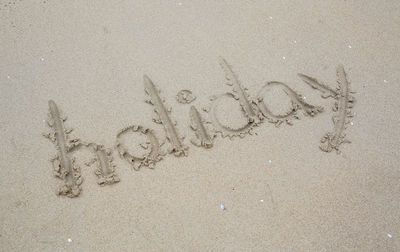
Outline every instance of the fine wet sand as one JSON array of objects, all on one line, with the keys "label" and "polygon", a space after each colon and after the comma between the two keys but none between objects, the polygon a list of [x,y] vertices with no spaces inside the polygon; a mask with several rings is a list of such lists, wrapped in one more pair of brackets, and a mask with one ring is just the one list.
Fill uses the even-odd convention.
[{"label": "fine wet sand", "polygon": [[198,1],[130,1],[62,2],[17,0],[0,3],[0,136],[2,140],[0,167],[0,250],[9,251],[244,251],[400,251],[400,160],[398,156],[400,133],[400,64],[398,58],[400,35],[398,31],[400,4],[396,1],[377,2],[373,1],[236,1],[232,2]]}]

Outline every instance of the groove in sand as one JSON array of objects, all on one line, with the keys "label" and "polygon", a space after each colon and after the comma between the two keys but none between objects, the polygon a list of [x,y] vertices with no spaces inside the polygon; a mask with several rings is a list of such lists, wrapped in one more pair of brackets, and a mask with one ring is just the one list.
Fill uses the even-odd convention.
[{"label": "groove in sand", "polygon": [[150,99],[145,102],[147,102],[155,107],[154,110],[155,114],[156,114],[152,121],[163,125],[166,135],[168,141],[170,142],[171,146],[168,151],[168,153],[172,153],[176,156],[187,156],[188,147],[183,144],[184,137],[180,137],[175,126],[176,124],[170,117],[171,109],[167,110],[164,104],[164,100],[161,99],[159,95],[159,91],[148,76],[144,75],[144,85],[146,94],[148,94]]},{"label": "groove in sand", "polygon": [[[139,170],[143,165],[150,168],[154,168],[155,164],[162,159],[165,154],[161,149],[162,144],[160,144],[159,140],[151,129],[143,127],[139,125],[133,125],[127,127],[123,129],[117,134],[116,147],[119,153],[121,158],[125,159],[127,162],[131,164],[134,170]],[[150,151],[146,154],[142,156],[136,156],[132,154],[128,151],[128,147],[123,144],[122,140],[122,136],[129,132],[135,132],[146,135],[147,139],[146,146],[142,145],[141,144],[142,148],[147,148],[147,146],[150,146]]]},{"label": "groove in sand", "polygon": [[191,143],[198,147],[211,148],[213,145],[213,140],[215,136],[215,134],[210,134],[209,131],[204,124],[205,124],[205,122],[198,111],[195,106],[191,106],[189,114],[190,116],[190,125],[191,129],[195,132],[196,138],[191,139]]},{"label": "groove in sand", "polygon": [[227,62],[224,58],[220,57],[220,65],[224,72],[225,72],[225,76],[227,81],[226,85],[232,86],[233,90],[233,97],[239,101],[240,105],[249,121],[251,124],[253,121],[257,124],[262,119],[260,114],[256,107],[253,106],[253,104],[249,98],[249,95],[246,93],[247,89],[243,87],[239,80],[237,76],[233,71],[231,66]]},{"label": "groove in sand", "polygon": [[106,149],[103,145],[99,145],[94,143],[84,144],[88,147],[94,152],[96,156],[94,159],[87,163],[89,166],[94,163],[98,164],[97,165],[95,173],[98,178],[97,183],[102,186],[106,185],[110,185],[119,182],[120,180],[115,171],[116,166],[113,162],[112,149]]},{"label": "groove in sand", "polygon": [[57,193],[58,195],[62,195],[70,197],[78,197],[81,191],[82,178],[80,168],[75,163],[75,159],[70,157],[70,151],[75,147],[80,145],[79,139],[71,139],[70,136],[72,129],[65,129],[64,122],[66,121],[66,117],[62,117],[60,112],[56,104],[53,100],[49,100],[48,104],[49,106],[49,111],[47,123],[52,130],[52,132],[43,135],[53,142],[58,152],[56,156],[51,159],[54,170],[54,175],[62,180],[63,180],[63,185],[58,188]]},{"label": "groove in sand", "polygon": [[252,134],[252,130],[255,124],[254,120],[250,122],[248,121],[242,126],[238,128],[234,128],[227,126],[220,122],[217,115],[218,107],[219,103],[224,97],[233,98],[235,96],[231,93],[226,93],[221,95],[212,97],[210,100],[212,102],[209,108],[205,109],[205,110],[209,115],[209,123],[211,123],[214,127],[215,132],[220,133],[223,138],[228,137],[231,139],[238,136],[242,138],[247,134]]},{"label": "groove in sand", "polygon": [[321,97],[325,99],[326,98],[330,97],[334,98],[339,94],[334,90],[332,89],[328,86],[320,82],[316,79],[300,73],[297,75],[307,84],[314,89],[316,89],[322,92]]},{"label": "groove in sand", "polygon": [[[274,81],[272,82],[267,82],[264,86],[260,91],[257,98],[258,106],[263,115],[266,117],[269,122],[273,123],[278,126],[285,122],[290,125],[294,124],[292,123],[293,119],[299,119],[297,112],[299,109],[303,109],[304,115],[309,116],[313,116],[323,111],[323,108],[319,106],[314,106],[305,102],[302,95],[298,94],[286,84],[281,82]],[[273,87],[275,87],[278,86],[282,88],[284,92],[288,95],[291,100],[292,105],[292,109],[285,114],[281,115],[277,115],[270,111],[264,102],[264,98],[265,92],[269,91]]]},{"label": "groove in sand", "polygon": [[345,130],[349,122],[349,118],[354,117],[351,110],[354,106],[355,98],[351,94],[350,87],[350,83],[348,80],[343,66],[339,65],[337,68],[337,82],[338,84],[336,100],[333,109],[336,114],[332,118],[334,124],[334,128],[332,132],[328,132],[325,136],[322,137],[321,142],[320,149],[325,152],[330,152],[334,150],[338,153],[340,153],[339,146],[343,143],[350,143],[350,141],[344,137],[346,137]]}]

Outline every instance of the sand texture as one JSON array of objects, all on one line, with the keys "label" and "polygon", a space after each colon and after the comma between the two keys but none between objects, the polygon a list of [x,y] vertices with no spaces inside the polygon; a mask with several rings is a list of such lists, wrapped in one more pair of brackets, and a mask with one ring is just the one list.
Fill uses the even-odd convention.
[{"label": "sand texture", "polygon": [[0,0],[0,251],[400,251],[400,1],[380,1],[253,1],[102,1]]}]

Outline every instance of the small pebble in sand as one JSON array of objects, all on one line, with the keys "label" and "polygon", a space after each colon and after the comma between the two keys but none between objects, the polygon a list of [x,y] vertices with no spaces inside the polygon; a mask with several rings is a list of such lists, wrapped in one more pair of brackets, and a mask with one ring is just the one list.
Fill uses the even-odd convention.
[{"label": "small pebble in sand", "polygon": [[297,41],[296,40],[293,41],[296,45]]},{"label": "small pebble in sand", "polygon": [[225,206],[221,204],[220,208],[222,209],[220,210],[224,210],[222,211],[226,210]]},{"label": "small pebble in sand", "polygon": [[69,238],[66,240],[70,243],[73,241],[71,240],[73,239]]},{"label": "small pebble in sand", "polygon": [[388,83],[388,81],[386,80],[384,80],[384,83]]},{"label": "small pebble in sand", "polygon": [[392,238],[392,235],[388,233],[387,236],[390,238]]},{"label": "small pebble in sand", "polygon": [[182,6],[182,2],[179,2],[178,5],[181,6]]},{"label": "small pebble in sand", "polygon": [[44,58],[40,58],[40,61],[43,62],[44,60]]},{"label": "small pebble in sand", "polygon": [[267,161],[271,164],[272,162],[272,160]]},{"label": "small pebble in sand", "polygon": [[7,77],[9,80],[11,78],[8,74]]},{"label": "small pebble in sand", "polygon": [[347,45],[349,46],[347,47],[351,49],[353,47],[351,45]]},{"label": "small pebble in sand", "polygon": [[260,202],[264,202],[264,200],[260,200]]},{"label": "small pebble in sand", "polygon": [[269,16],[269,19],[272,20],[274,18],[271,16]]},{"label": "small pebble in sand", "polygon": [[353,126],[355,124],[352,122],[349,123]]},{"label": "small pebble in sand", "polygon": [[281,58],[284,60],[287,58],[284,56]]}]

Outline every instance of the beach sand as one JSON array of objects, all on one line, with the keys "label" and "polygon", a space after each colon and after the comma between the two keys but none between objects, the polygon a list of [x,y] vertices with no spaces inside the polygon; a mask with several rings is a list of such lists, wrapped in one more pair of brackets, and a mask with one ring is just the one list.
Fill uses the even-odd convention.
[{"label": "beach sand", "polygon": [[[0,251],[400,251],[400,246],[400,109],[400,26],[400,3],[396,1],[183,1],[57,1],[0,1],[0,151]],[[194,137],[189,118],[190,106],[194,105],[207,120],[202,108],[210,106],[210,97],[232,91],[220,66],[221,56],[228,62],[252,100],[267,81],[280,81],[306,97],[305,101],[325,109],[313,117],[302,115],[291,126],[283,123],[279,128],[265,120],[252,130],[254,134],[231,140],[218,135],[210,149],[196,147],[188,141]],[[68,118],[64,123],[75,130],[71,134],[87,142],[93,142],[114,149],[113,156],[120,183],[99,187],[93,167],[83,165],[94,156],[85,147],[72,153],[81,169],[82,191],[77,198],[57,196],[55,192],[64,181],[54,177],[50,160],[57,152],[55,145],[41,135],[52,130],[46,124],[49,100],[53,100]],[[172,107],[171,117],[177,121],[176,129],[189,147],[187,157],[166,156],[151,169],[143,167],[137,172],[115,150],[116,134],[128,125],[141,125],[154,130],[161,140],[165,135],[163,127],[151,121],[154,107],[144,102],[148,97],[144,90],[143,75],[148,76],[160,90],[166,105]],[[352,110],[355,114],[344,131],[351,143],[339,145],[340,153],[319,150],[320,139],[333,129],[334,99],[322,99],[319,91],[311,88],[296,75],[300,73],[316,78],[332,88],[337,88],[336,68],[342,63],[356,100]],[[221,121],[236,127],[243,120],[238,101],[231,99],[220,106]],[[284,111],[291,105],[288,97],[278,90],[268,101],[275,111]],[[190,105],[178,103],[174,96],[182,89],[190,89],[197,98]]]}]

